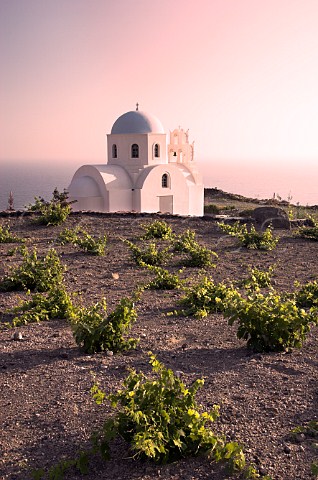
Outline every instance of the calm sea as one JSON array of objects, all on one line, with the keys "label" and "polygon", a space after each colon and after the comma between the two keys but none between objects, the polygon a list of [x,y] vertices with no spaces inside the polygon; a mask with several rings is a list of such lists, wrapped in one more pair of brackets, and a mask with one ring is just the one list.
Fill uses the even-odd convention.
[{"label": "calm sea", "polygon": [[[284,168],[266,169],[262,171],[258,168],[235,168],[210,162],[212,164],[202,163],[200,169],[203,173],[205,187],[216,187],[229,192],[236,193],[255,198],[271,198],[274,193],[287,200],[291,198],[292,203],[300,203],[304,205],[318,205],[318,166],[291,171]],[[61,191],[69,185],[75,171],[80,165],[61,164],[45,163],[39,165],[8,163],[0,162],[0,211],[7,208],[9,194],[12,190],[14,197],[14,205],[16,209],[21,209],[33,202],[35,196],[41,196],[47,199],[51,198],[55,186]]]},{"label": "calm sea", "polygon": [[49,200],[55,187],[61,191],[69,185],[72,177],[77,167],[68,165],[64,166],[51,163],[41,164],[41,165],[6,163],[0,163],[0,211],[6,209],[8,205],[8,198],[11,190],[13,192],[15,209],[22,209],[34,202],[34,196],[40,196]]}]

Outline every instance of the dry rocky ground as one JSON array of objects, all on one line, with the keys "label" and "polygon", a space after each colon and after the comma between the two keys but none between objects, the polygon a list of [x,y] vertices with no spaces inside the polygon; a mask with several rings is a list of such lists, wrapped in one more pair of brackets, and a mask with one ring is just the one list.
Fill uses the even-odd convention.
[{"label": "dry rocky ground", "polygon": [[[211,427],[218,433],[224,433],[228,439],[235,439],[243,445],[247,460],[256,464],[261,474],[270,474],[274,480],[311,480],[310,465],[318,457],[317,440],[302,435],[295,442],[289,434],[292,428],[318,418],[318,388],[317,327],[312,328],[302,348],[289,354],[277,353],[255,354],[247,349],[245,343],[237,339],[235,326],[229,327],[222,315],[214,314],[202,320],[164,315],[167,311],[175,309],[183,291],[150,291],[146,290],[138,304],[138,318],[131,331],[131,336],[141,338],[138,347],[128,353],[109,356],[105,354],[87,355],[78,348],[73,338],[70,326],[65,320],[57,320],[0,331],[0,479],[28,480],[32,470],[42,467],[46,469],[64,458],[69,458],[88,446],[91,433],[100,427],[111,412],[109,405],[96,405],[91,398],[92,371],[105,392],[116,392],[120,387],[129,367],[146,372],[150,371],[147,352],[153,351],[162,362],[174,371],[183,371],[182,378],[187,384],[202,376],[206,381],[197,398],[205,411],[215,404],[220,404],[220,419]],[[1,219],[1,223],[9,223],[13,232],[26,238],[28,247],[36,246],[40,255],[55,247],[66,267],[65,283],[69,292],[79,292],[74,301],[90,305],[106,297],[110,311],[121,298],[130,294],[138,285],[149,281],[153,274],[136,266],[127,247],[120,239],[136,240],[143,232],[141,224],[150,222],[157,216],[77,214],[70,216],[64,225],[57,227],[43,227],[33,224],[30,217]],[[164,217],[177,234],[189,228],[195,230],[200,243],[213,249],[219,256],[216,267],[207,271],[217,282],[224,279],[239,280],[247,276],[249,265],[263,269],[275,264],[274,282],[278,291],[291,291],[295,280],[302,282],[318,278],[318,243],[296,238],[291,231],[276,231],[280,238],[277,248],[269,252],[238,248],[235,239],[223,235],[213,219]],[[115,440],[112,450],[112,459],[106,463],[97,458],[91,466],[87,480],[116,479],[152,480],[157,479],[206,479],[223,480],[229,478],[223,467],[212,463],[206,458],[189,459],[163,466],[133,460],[125,442]],[[106,234],[109,239],[105,257],[95,257],[81,252],[71,245],[59,246],[55,240],[62,229],[79,225],[95,235]],[[19,255],[8,255],[13,244],[0,244],[0,278],[19,261]],[[21,292],[0,293],[0,313],[15,305],[26,295]],[[187,268],[181,275],[190,283],[202,274],[198,268]],[[166,267],[172,271],[178,271],[177,258],[172,258]],[[12,338],[15,329],[22,332],[23,340],[15,342]],[[70,480],[82,478],[74,469],[65,477]]]}]

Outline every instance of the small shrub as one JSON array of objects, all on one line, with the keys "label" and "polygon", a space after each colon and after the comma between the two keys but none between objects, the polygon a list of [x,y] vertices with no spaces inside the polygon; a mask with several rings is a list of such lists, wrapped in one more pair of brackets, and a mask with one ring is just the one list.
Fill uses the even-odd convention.
[{"label": "small shrub", "polygon": [[92,455],[92,451],[82,451],[84,452],[79,452],[78,456],[74,458],[60,460],[57,464],[52,466],[47,472],[42,468],[35,470],[31,471],[31,476],[33,480],[42,480],[43,478],[51,480],[64,480],[65,476],[69,470],[73,470],[77,471],[80,475],[87,475],[89,472],[89,460]]},{"label": "small shrub", "polygon": [[132,256],[136,263],[140,266],[144,266],[145,264],[155,266],[161,265],[172,255],[168,253],[170,248],[158,249],[155,243],[151,243],[142,249],[133,243],[127,240],[124,240],[125,244],[129,246]]},{"label": "small shrub", "polygon": [[287,351],[294,347],[301,347],[307,333],[310,329],[310,323],[314,321],[314,316],[303,309],[297,306],[296,299],[291,296],[284,298],[274,291],[270,291],[267,295],[257,292],[250,295],[245,299],[240,295],[236,295],[228,305],[224,313],[227,318],[230,325],[237,321],[238,325],[237,336],[241,339],[247,340],[247,345],[255,351]]},{"label": "small shrub", "polygon": [[171,239],[173,234],[171,228],[165,221],[155,220],[153,223],[149,224],[142,225],[142,227],[145,231],[145,234],[141,237],[144,239],[162,239],[166,240]]},{"label": "small shrub", "polygon": [[52,288],[47,294],[39,293],[34,294],[30,300],[23,302],[12,310],[15,313],[20,314],[13,319],[13,326],[25,325],[34,322],[39,322],[57,318],[62,319],[68,319],[72,314],[74,308],[70,297],[63,286],[58,286]]},{"label": "small shrub", "polygon": [[[293,440],[298,441],[298,438],[299,434],[305,435],[307,437],[315,440],[318,439],[318,421],[316,420],[311,420],[304,425],[300,425],[296,427],[291,430],[291,436]],[[311,463],[311,473],[314,477],[318,477],[318,459]]]},{"label": "small shrub", "polygon": [[[149,283],[144,287],[150,289],[168,290],[177,289],[181,287],[183,282],[182,282],[177,274],[170,273],[169,271],[161,267],[158,267],[144,264],[145,266],[156,274],[156,277]],[[181,273],[182,269],[178,272]]]},{"label": "small shrub", "polygon": [[11,233],[10,228],[10,226],[5,226],[0,225],[0,243],[22,243],[25,241],[24,240]]},{"label": "small shrub", "polygon": [[293,436],[302,433],[309,437],[318,439],[318,421],[316,420],[312,420],[305,424],[306,425],[301,425],[294,428],[291,432]]},{"label": "small shrub", "polygon": [[95,238],[89,234],[84,230],[80,228],[70,229],[67,228],[61,232],[57,240],[62,244],[70,243],[80,248],[87,253],[94,255],[102,256],[105,254],[105,250],[107,242],[107,236],[105,235],[99,238]]},{"label": "small shrub", "polygon": [[212,261],[212,257],[218,258],[218,255],[213,251],[203,246],[197,245],[190,247],[187,252],[186,257],[182,262],[183,265],[189,267],[215,267]]},{"label": "small shrub", "polygon": [[38,212],[40,215],[36,220],[37,223],[43,224],[49,226],[53,226],[58,225],[64,222],[67,218],[71,212],[71,206],[70,206],[72,202],[68,202],[68,192],[64,191],[62,194],[56,188],[53,193],[53,197],[49,202],[40,197],[35,197],[35,204],[28,207],[29,211]]},{"label": "small shrub", "polygon": [[252,224],[249,232],[246,224],[240,225],[238,221],[233,225],[227,225],[222,223],[218,223],[219,228],[224,232],[238,239],[241,245],[247,248],[252,249],[271,250],[275,248],[278,241],[278,237],[274,237],[272,233],[272,228],[270,225],[266,228],[264,232],[257,232],[254,226]]},{"label": "small shrub", "polygon": [[69,228],[65,228],[65,229],[61,231],[57,239],[60,244],[63,245],[71,243],[71,244],[75,244],[77,240],[80,229],[79,227],[73,229]]},{"label": "small shrub", "polygon": [[179,235],[174,238],[173,247],[174,251],[177,252],[186,253],[190,250],[197,245],[195,232],[193,230],[187,229],[185,232]]},{"label": "small shrub", "polygon": [[220,214],[220,207],[214,204],[208,204],[204,206],[204,213],[207,214],[207,213],[212,214]]},{"label": "small shrub", "polygon": [[137,340],[131,338],[125,339],[123,335],[128,331],[132,323],[136,320],[137,316],[133,300],[127,298],[123,298],[112,313],[107,316],[107,305],[105,299],[88,308],[82,307],[78,308],[71,314],[73,335],[77,344],[87,353],[95,353],[107,350],[111,350],[115,353],[136,347]]},{"label": "small shrub", "polygon": [[318,460],[313,462],[312,461],[311,468],[311,474],[314,476],[318,477]]},{"label": "small shrub", "polygon": [[296,293],[296,303],[299,308],[305,308],[318,307],[318,282],[317,280],[309,282],[304,285],[296,284],[300,288]]},{"label": "small shrub", "polygon": [[[197,456],[201,454],[207,454],[217,461],[228,461],[234,470],[242,470],[245,465],[245,458],[241,447],[235,442],[226,443],[224,438],[216,435],[206,427],[206,422],[213,422],[218,416],[219,406],[215,405],[210,412],[200,413],[195,397],[199,388],[203,386],[204,381],[200,378],[188,387],[168,369],[151,354],[150,361],[155,379],[149,379],[143,374],[132,370],[124,382],[124,388],[108,397],[112,406],[118,408],[118,412],[104,424],[102,432],[96,436],[96,443],[105,457],[109,459],[109,442],[118,435],[122,436],[130,445],[135,457],[152,459],[157,463],[165,463],[189,456]],[[95,384],[91,392],[99,404],[103,398],[103,394]]]},{"label": "small shrub", "polygon": [[27,248],[22,249],[23,260],[22,264],[14,268],[12,268],[10,273],[4,278],[0,284],[0,291],[25,290],[36,290],[40,292],[44,292],[59,284],[63,281],[63,275],[65,268],[61,263],[59,257],[54,249],[50,249],[46,256],[38,259],[36,247],[30,254]]},{"label": "small shrub", "polygon": [[242,283],[243,287],[248,290],[256,291],[262,288],[266,288],[271,286],[271,278],[275,267],[270,266],[268,271],[262,271],[256,268],[249,268],[249,273],[250,273],[249,277],[245,279]]},{"label": "small shrub", "polygon": [[311,219],[312,226],[306,226],[300,227],[296,233],[296,235],[305,238],[316,241],[318,240],[318,221],[316,220],[311,216],[309,216],[310,221]]},{"label": "small shrub", "polygon": [[175,237],[173,243],[173,249],[175,252],[186,253],[186,258],[181,261],[182,265],[189,267],[204,267],[215,266],[212,262],[212,257],[218,258],[217,254],[211,250],[205,247],[200,245],[196,240],[196,235],[194,231],[188,229],[183,233]]},{"label": "small shrub", "polygon": [[232,286],[228,286],[223,282],[216,284],[214,282],[211,278],[205,277],[194,285],[186,289],[185,295],[181,300],[179,304],[185,308],[180,313],[188,316],[192,315],[201,318],[205,317],[212,313],[223,312],[226,310],[228,303],[232,300],[235,295],[239,295],[237,291]]}]

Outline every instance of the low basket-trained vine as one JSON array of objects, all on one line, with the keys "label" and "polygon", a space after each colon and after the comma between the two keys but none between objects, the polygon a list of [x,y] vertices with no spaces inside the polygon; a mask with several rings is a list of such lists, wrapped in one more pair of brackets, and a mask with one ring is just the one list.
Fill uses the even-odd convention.
[{"label": "low basket-trained vine", "polygon": [[212,261],[213,258],[217,260],[218,256],[214,251],[198,244],[193,246],[192,246],[187,250],[186,254],[185,259],[181,261],[182,265],[189,267],[197,267],[201,268],[206,267],[214,267],[216,266]]},{"label": "low basket-trained vine", "polygon": [[[108,396],[113,408],[117,408],[117,413],[105,423],[101,432],[94,438],[104,457],[109,458],[111,440],[119,435],[128,442],[135,458],[148,458],[158,463],[172,462],[184,457],[206,454],[216,461],[225,461],[229,463],[233,470],[242,470],[245,465],[245,458],[241,447],[235,442],[226,442],[225,438],[214,433],[207,424],[215,421],[219,414],[219,406],[215,405],[211,411],[200,413],[200,408],[195,399],[197,392],[204,384],[203,379],[198,379],[191,385],[187,387],[173,372],[158,361],[154,355],[150,354],[150,363],[152,367],[154,378],[148,378],[143,374],[132,370],[124,382],[124,387],[116,393]],[[92,389],[92,393],[97,403],[103,402],[105,395],[95,383]]]},{"label": "low basket-trained vine", "polygon": [[173,233],[171,227],[164,221],[156,220],[151,223],[147,224],[143,224],[142,227],[145,231],[145,232],[141,238],[144,239],[160,239],[167,240],[172,239],[173,235]]},{"label": "low basket-trained vine", "polygon": [[272,228],[270,224],[263,232],[258,232],[252,224],[249,231],[246,224],[241,225],[238,221],[233,225],[229,225],[222,223],[218,223],[219,228],[225,233],[238,239],[241,245],[249,249],[269,250],[273,250],[276,246],[278,242],[279,238],[274,236],[272,232]]},{"label": "low basket-trained vine", "polygon": [[232,301],[233,297],[240,294],[232,287],[225,284],[225,282],[215,283],[213,279],[205,276],[192,286],[185,289],[185,294],[178,304],[183,308],[177,312],[187,316],[193,315],[199,318],[203,318],[212,313],[224,312],[227,308],[228,302]]},{"label": "low basket-trained vine", "polygon": [[52,198],[49,202],[40,197],[35,197],[35,203],[28,207],[29,211],[35,212],[39,214],[35,221],[40,224],[48,226],[53,226],[58,225],[64,222],[68,217],[71,212],[71,203],[74,203],[68,201],[68,192],[64,190],[61,194],[55,187]]},{"label": "low basket-trained vine", "polygon": [[185,254],[185,257],[181,260],[181,264],[187,267],[215,267],[215,265],[212,261],[213,258],[217,260],[218,255],[213,251],[208,248],[201,245],[196,241],[196,236],[193,230],[188,229],[183,233],[174,237],[173,242],[173,251],[180,253]]},{"label": "low basket-trained vine", "polygon": [[30,300],[23,301],[9,312],[16,314],[12,322],[12,326],[16,326],[25,325],[29,323],[45,321],[57,318],[62,319],[70,319],[74,309],[70,296],[65,289],[63,285],[57,286],[50,289],[48,293],[36,293],[31,296]]},{"label": "low basket-trained vine", "polygon": [[131,252],[132,257],[135,261],[137,265],[142,266],[149,265],[156,266],[164,264],[170,257],[171,255],[169,252],[169,247],[163,248],[158,247],[155,243],[143,244],[142,248],[138,247],[135,243],[131,242],[128,240],[124,240],[124,242],[129,248]]},{"label": "low basket-trained vine", "polygon": [[301,237],[304,238],[315,241],[318,241],[318,221],[311,216],[309,216],[309,219],[312,225],[310,226],[303,226],[298,229],[296,233],[296,235]]},{"label": "low basket-trained vine", "polygon": [[[292,429],[291,434],[292,439],[298,443],[299,441],[299,435],[301,435],[306,438],[306,437],[312,440],[312,447],[316,448],[318,437],[318,420],[311,420],[304,425],[300,425]],[[318,478],[318,456],[311,464],[311,474],[314,478]]]},{"label": "low basket-trained vine", "polygon": [[253,268],[249,267],[249,276],[242,281],[241,284],[246,290],[250,290],[255,291],[260,289],[265,288],[271,287],[271,280],[273,272],[274,272],[275,266],[270,266],[266,272],[257,268]]},{"label": "low basket-trained vine", "polygon": [[188,229],[187,230],[179,235],[175,235],[173,242],[173,248],[175,252],[181,252],[186,253],[187,252],[197,244],[195,231]]},{"label": "low basket-trained vine", "polygon": [[302,285],[296,281],[296,286],[298,289],[296,293],[296,302],[298,307],[305,308],[309,308],[316,307],[318,310],[318,281],[314,280],[306,283],[307,284]]},{"label": "low basket-trained vine", "polygon": [[10,227],[9,225],[0,225],[0,243],[23,243],[25,239],[21,239],[11,232]]},{"label": "low basket-trained vine", "polygon": [[247,341],[247,345],[255,351],[280,351],[289,350],[295,347],[301,347],[306,335],[310,329],[310,324],[316,321],[316,317],[312,311],[307,311],[297,306],[297,301],[294,295],[280,295],[276,291],[272,290],[265,294],[258,291],[252,293],[245,298],[241,295],[234,295],[231,302],[227,307],[224,313],[227,318],[230,325],[237,321],[238,326],[237,337]]},{"label": "low basket-trained vine", "polygon": [[61,284],[63,280],[63,275],[65,268],[61,263],[58,255],[54,249],[50,249],[44,257],[38,257],[37,250],[35,247],[31,252],[25,247],[20,249],[23,257],[23,261],[20,265],[11,268],[8,274],[4,277],[0,283],[0,291],[27,290],[36,290],[40,292],[44,292],[50,290],[53,286]]},{"label": "low basket-trained vine", "polygon": [[[144,264],[144,266],[154,273],[156,274],[155,278],[144,286],[146,289],[157,290],[171,290],[181,288],[183,281],[179,277],[178,273],[171,273],[167,270],[161,267]],[[183,270],[179,270],[179,275]]]},{"label": "low basket-trained vine", "polygon": [[70,243],[78,247],[85,252],[93,255],[102,256],[105,254],[105,250],[107,243],[107,236],[105,235],[95,238],[82,228],[78,227],[77,228],[71,229],[65,228],[60,234],[58,238],[59,243],[64,244]]},{"label": "low basket-trained vine", "polygon": [[95,353],[108,350],[115,353],[133,348],[137,345],[138,340],[124,337],[137,317],[137,315],[134,304],[134,299],[123,298],[111,313],[107,315],[107,306],[106,299],[102,299],[101,301],[90,307],[78,307],[71,313],[72,329],[75,341],[87,353]]},{"label": "low basket-trained vine", "polygon": [[[72,469],[82,474],[89,474],[91,464],[99,453],[106,462],[111,456],[110,449],[112,441],[118,436],[122,437],[128,444],[134,460],[150,460],[157,464],[163,464],[177,461],[183,458],[205,455],[213,462],[221,462],[227,465],[229,473],[238,473],[240,478],[253,479],[261,478],[254,465],[246,463],[242,447],[235,441],[227,441],[225,436],[214,433],[211,427],[219,415],[219,406],[215,404],[209,412],[202,412],[202,408],[196,401],[197,391],[204,386],[204,379],[197,379],[188,387],[172,370],[167,368],[150,352],[150,364],[152,368],[152,374],[147,376],[132,369],[123,382],[123,388],[107,396],[95,381],[91,389],[91,393],[96,403],[101,406],[107,400],[115,411],[112,416],[105,421],[101,429],[92,434],[92,447],[77,454],[75,458],[63,459],[47,471],[42,468],[32,472],[32,479],[39,480],[45,478],[62,480],[68,471]],[[271,480],[271,476],[265,475],[263,480]]]}]

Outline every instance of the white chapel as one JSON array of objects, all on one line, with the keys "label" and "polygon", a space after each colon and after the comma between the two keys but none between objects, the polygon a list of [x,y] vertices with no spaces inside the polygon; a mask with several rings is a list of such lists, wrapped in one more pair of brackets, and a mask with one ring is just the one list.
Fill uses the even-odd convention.
[{"label": "white chapel", "polygon": [[173,130],[170,134],[170,142],[167,146],[166,134],[160,121],[153,115],[140,111],[137,104],[136,110],[125,113],[118,118],[112,126],[111,133],[107,135],[107,163],[103,165],[83,165],[75,172],[69,187],[70,200],[77,200],[72,206],[74,211],[121,212],[157,212],[184,215],[203,216],[203,203],[204,189],[201,176],[194,160],[194,148],[188,139],[188,132],[180,128]]}]

